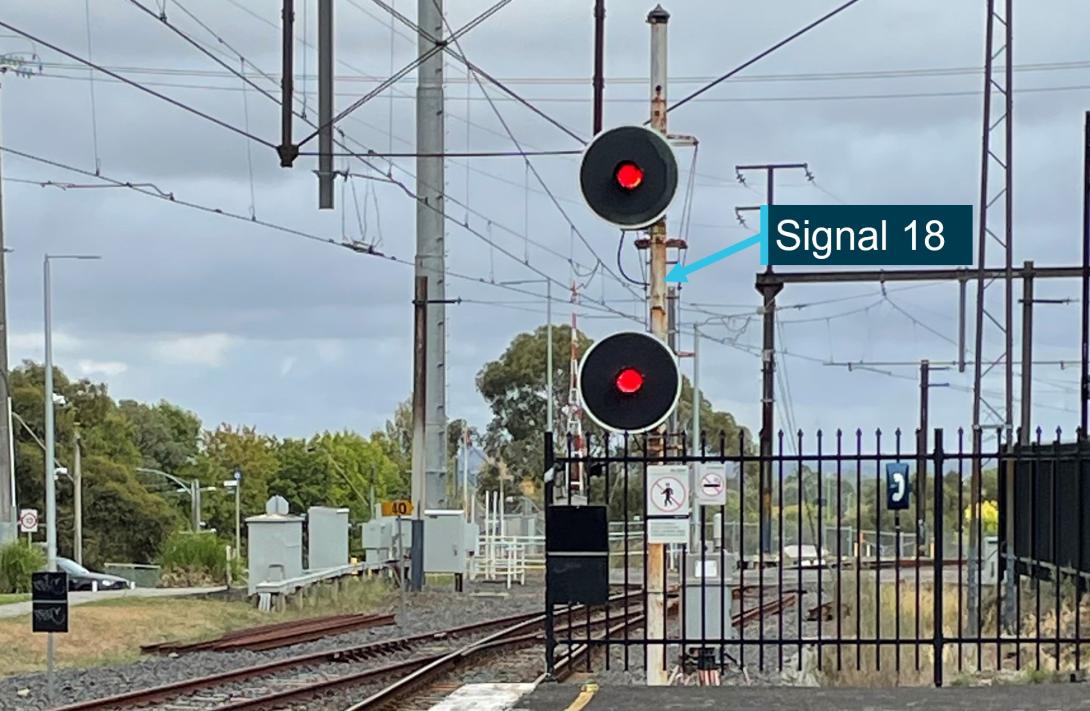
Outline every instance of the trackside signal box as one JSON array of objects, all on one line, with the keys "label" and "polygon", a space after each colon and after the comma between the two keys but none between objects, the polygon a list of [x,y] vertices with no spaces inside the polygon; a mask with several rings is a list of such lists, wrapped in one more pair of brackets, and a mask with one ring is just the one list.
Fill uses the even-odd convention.
[{"label": "trackside signal box", "polygon": [[41,632],[52,632],[65,633],[69,632],[68,585],[67,574],[62,571],[57,572],[32,572],[32,631],[36,633]]},{"label": "trackside signal box", "polygon": [[608,598],[608,531],[606,506],[578,506],[548,505],[546,509],[546,573],[547,605],[560,604],[605,604]]}]

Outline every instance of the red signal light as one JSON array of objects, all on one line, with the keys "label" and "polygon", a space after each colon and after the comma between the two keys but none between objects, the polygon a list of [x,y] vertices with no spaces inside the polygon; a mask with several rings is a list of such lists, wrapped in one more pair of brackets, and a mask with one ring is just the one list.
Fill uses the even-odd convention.
[{"label": "red signal light", "polygon": [[624,161],[618,165],[615,171],[615,178],[620,187],[626,190],[634,190],[642,184],[644,177],[644,170],[634,163],[629,161]]},{"label": "red signal light", "polygon": [[637,370],[633,368],[624,368],[617,376],[615,382],[617,388],[621,393],[628,394],[633,394],[639,391],[642,387],[644,383],[644,376]]}]

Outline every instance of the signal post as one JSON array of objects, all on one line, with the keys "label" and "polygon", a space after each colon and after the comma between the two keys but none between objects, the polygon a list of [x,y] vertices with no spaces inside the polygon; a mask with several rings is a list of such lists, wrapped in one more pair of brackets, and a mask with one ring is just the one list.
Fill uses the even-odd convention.
[{"label": "signal post", "polygon": [[[659,5],[646,16],[651,28],[651,126],[622,126],[599,133],[585,149],[580,169],[580,187],[586,203],[599,217],[623,231],[648,230],[648,238],[635,240],[636,247],[648,250],[650,279],[648,301],[651,337],[643,333],[618,333],[598,343],[584,354],[579,380],[580,395],[586,415],[607,430],[632,434],[648,432],[648,455],[651,460],[661,459],[667,446],[666,420],[674,410],[681,390],[676,354],[671,350],[667,284],[668,248],[682,246],[682,242],[668,238],[664,216],[676,192],[678,180],[677,161],[667,137],[667,54],[666,31],[669,14]],[[665,543],[648,541],[646,567],[646,602],[647,682],[650,686],[667,684],[665,661]]]},{"label": "signal post", "polygon": [[[667,684],[665,664],[665,644],[654,644],[656,640],[665,640],[665,609],[666,545],[661,543],[648,543],[647,574],[648,581],[646,623],[647,638],[651,643],[647,650],[646,672],[648,685],[658,686]],[[658,4],[646,17],[651,29],[651,127],[665,136],[667,132],[666,88],[667,82],[667,26],[670,15]],[[666,306],[667,237],[666,222],[664,217],[652,225],[649,233],[650,273],[649,299],[651,333],[667,343],[669,331]],[[661,456],[666,437],[659,440],[659,451],[649,451],[650,457]]]}]

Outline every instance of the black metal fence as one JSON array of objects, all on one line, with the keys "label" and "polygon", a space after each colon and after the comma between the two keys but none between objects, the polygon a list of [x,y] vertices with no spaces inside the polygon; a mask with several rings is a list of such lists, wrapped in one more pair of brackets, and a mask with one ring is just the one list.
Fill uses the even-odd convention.
[{"label": "black metal fence", "polygon": [[[1090,489],[1083,485],[1090,448],[1079,435],[1076,443],[1042,442],[1039,431],[1031,443],[1015,445],[999,430],[947,433],[939,429],[928,439],[921,433],[850,432],[776,435],[772,454],[760,456],[741,433],[736,440],[704,438],[694,449],[681,437],[609,436],[588,438],[586,454],[573,451],[573,443],[546,441],[546,501],[554,505],[604,506],[610,528],[608,567],[611,584],[637,593],[611,597],[599,610],[605,624],[573,623],[571,614],[549,614],[546,632],[549,669],[563,652],[588,644],[586,667],[644,672],[650,645],[663,645],[669,670],[745,676],[749,682],[781,683],[805,674],[824,684],[936,684],[962,674],[1080,671],[1090,610],[1082,599],[1090,556],[1090,532],[1081,520]],[[709,467],[726,475],[725,504],[693,507],[689,542],[667,546],[662,588],[667,589],[663,639],[649,639],[635,617],[648,608],[648,514],[644,488],[648,467],[661,464]],[[1007,557],[1007,517],[1016,543]],[[1007,485],[1014,486],[1013,509],[1007,505]],[[549,612],[557,607],[547,591]]]}]

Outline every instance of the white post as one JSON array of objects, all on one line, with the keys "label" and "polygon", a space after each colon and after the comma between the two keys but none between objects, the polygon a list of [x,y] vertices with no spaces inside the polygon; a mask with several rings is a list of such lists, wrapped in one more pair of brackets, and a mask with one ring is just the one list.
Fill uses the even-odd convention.
[{"label": "white post", "polygon": [[[50,258],[47,254],[43,259],[44,317],[44,362],[45,434],[45,489],[47,560],[47,570],[54,573],[57,569],[56,550],[56,515],[54,417],[52,361],[50,278]],[[47,690],[49,703],[53,702],[53,677],[55,642],[53,632],[48,632],[47,637]]]},{"label": "white post", "polygon": [[463,432],[463,455],[462,478],[462,488],[463,512],[469,521],[471,521],[469,509],[469,494],[468,481],[470,440],[468,426]]}]

